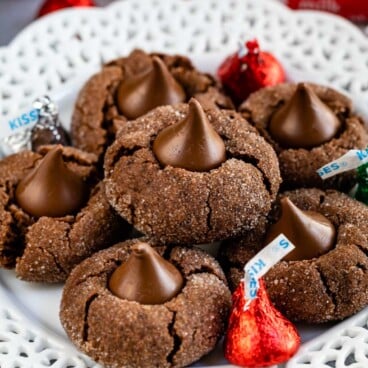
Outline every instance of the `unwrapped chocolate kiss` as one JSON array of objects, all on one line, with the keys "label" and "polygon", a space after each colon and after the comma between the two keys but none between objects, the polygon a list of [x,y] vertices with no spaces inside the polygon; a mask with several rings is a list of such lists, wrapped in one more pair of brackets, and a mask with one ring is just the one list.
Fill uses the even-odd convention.
[{"label": "unwrapped chocolate kiss", "polygon": [[129,77],[121,82],[117,92],[117,102],[120,112],[129,119],[134,119],[139,117],[156,107],[164,105],[171,105],[186,101],[186,95],[184,90],[181,86],[170,73],[165,64],[159,57],[155,56],[152,62],[152,67],[140,74],[135,76]]},{"label": "unwrapped chocolate kiss", "polygon": [[132,252],[128,260],[116,269],[110,278],[109,283],[109,287],[112,293],[120,298],[138,302],[142,304],[162,304],[171,299],[178,294],[183,285],[183,278],[181,274],[174,265],[163,258],[147,243],[139,242],[132,247]]},{"label": "unwrapped chocolate kiss", "polygon": [[72,214],[79,210],[85,201],[87,194],[87,190],[86,185],[83,180],[66,166],[63,160],[61,146],[58,146],[47,153],[38,166],[35,167],[26,177],[21,180],[16,189],[15,195],[17,203],[23,210],[32,215],[38,217],[46,216],[53,217],[60,217]]},{"label": "unwrapped chocolate kiss", "polygon": [[334,113],[315,93],[309,86],[303,83],[299,83],[295,92],[289,101],[288,101],[279,109],[274,114],[271,119],[269,129],[271,136],[281,145],[288,148],[311,148],[322,144],[330,140],[336,136],[341,127],[341,122]]},{"label": "unwrapped chocolate kiss", "polygon": [[159,162],[164,166],[168,165],[183,168],[192,171],[209,171],[221,165],[226,159],[226,151],[224,143],[222,139],[212,126],[198,101],[192,98],[189,102],[189,107],[187,115],[184,119],[175,124],[169,126],[160,132],[156,138],[153,145],[153,150]]},{"label": "unwrapped chocolate kiss", "polygon": [[327,252],[332,249],[335,243],[336,233],[334,225],[326,217],[319,213],[314,211],[304,211],[299,209],[289,198],[285,197],[280,200],[281,208],[281,216],[275,224],[271,225],[266,235],[265,244],[269,243],[281,233],[282,233],[295,245],[295,249],[283,259],[290,261],[311,259],[319,256]]}]

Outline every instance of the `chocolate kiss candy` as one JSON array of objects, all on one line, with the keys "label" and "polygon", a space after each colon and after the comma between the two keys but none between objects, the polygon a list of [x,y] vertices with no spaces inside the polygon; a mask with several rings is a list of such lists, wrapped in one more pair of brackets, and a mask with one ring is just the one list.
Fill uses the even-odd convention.
[{"label": "chocolate kiss candy", "polygon": [[20,207],[28,213],[37,217],[45,216],[54,217],[59,217],[74,213],[82,206],[86,198],[87,189],[82,179],[73,172],[67,168],[63,160],[61,147],[57,146],[46,154],[39,165],[32,170],[26,177],[21,180],[17,187],[15,195],[16,200]]},{"label": "chocolate kiss candy", "polygon": [[259,279],[260,285],[257,294],[257,298],[253,300],[248,309],[244,311],[244,306],[246,302],[244,295],[244,287],[243,282],[239,284],[232,297],[233,303],[224,344],[224,352],[225,358],[233,364],[243,367],[262,367],[274,365],[285,362],[291,358],[296,352],[300,345],[300,338],[294,325],[288,320],[274,307],[269,298],[262,279]]},{"label": "chocolate kiss candy", "polygon": [[218,134],[210,124],[206,115],[198,101],[192,98],[189,102],[189,108],[187,116],[181,121],[166,128],[159,133],[154,142],[153,147],[153,151],[161,165],[170,165],[174,167],[178,167],[193,171],[208,171],[221,165],[226,159],[226,152],[224,142]]},{"label": "chocolate kiss candy", "polygon": [[301,210],[293,204],[289,198],[285,197],[280,200],[281,206],[281,217],[276,223],[270,226],[266,236],[265,244],[269,243],[281,233],[282,233],[295,245],[295,249],[283,259],[290,261],[311,259],[319,256],[327,252],[332,249],[335,243],[335,238],[336,232],[333,224],[324,216],[318,212]]},{"label": "chocolate kiss candy", "polygon": [[57,122],[52,124],[37,124],[33,127],[31,135],[31,142],[33,151],[37,151],[40,146],[50,144],[60,144],[65,146],[70,144],[70,140],[67,133],[64,128]]},{"label": "chocolate kiss candy", "polygon": [[128,78],[121,83],[118,89],[117,96],[117,102],[120,112],[129,119],[134,119],[143,115],[154,108],[160,106],[177,104],[186,100],[186,96],[185,92],[181,86],[170,73],[162,60],[158,57],[153,57],[153,67],[138,75]]},{"label": "chocolate kiss candy", "polygon": [[323,103],[310,87],[303,83],[299,83],[295,92],[289,101],[284,104],[272,117],[270,123],[269,130],[272,137],[283,146],[293,148],[309,148],[320,145],[332,139],[337,133],[341,126],[341,122],[327,105]]},{"label": "chocolate kiss candy", "polygon": [[109,281],[109,288],[111,292],[120,298],[125,299],[143,304],[162,304],[171,299],[181,290],[184,282],[181,274],[174,265],[164,259],[147,243],[139,242],[132,247],[132,252],[128,260],[116,269],[113,273]]}]

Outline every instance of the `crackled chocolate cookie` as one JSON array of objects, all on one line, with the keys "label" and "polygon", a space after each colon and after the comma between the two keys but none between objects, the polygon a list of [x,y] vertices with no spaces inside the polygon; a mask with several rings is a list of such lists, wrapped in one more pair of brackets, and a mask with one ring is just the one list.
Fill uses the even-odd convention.
[{"label": "crackled chocolate cookie", "polygon": [[343,319],[357,312],[368,304],[368,207],[340,192],[333,190],[324,190],[314,189],[300,189],[283,193],[280,197],[268,220],[263,223],[254,231],[241,238],[225,242],[220,251],[220,259],[226,271],[231,288],[235,289],[243,275],[242,266],[281,231],[294,243],[296,249],[275,266],[266,274],[265,279],[270,297],[280,311],[294,321],[301,321],[316,323]]},{"label": "crackled chocolate cookie", "polygon": [[280,164],[280,169],[284,188],[311,187],[339,188],[343,190],[350,189],[354,180],[354,173],[350,171],[324,181],[317,175],[316,170],[346,153],[350,149],[361,149],[366,147],[368,143],[368,134],[361,119],[352,113],[352,104],[349,98],[330,88],[314,84],[301,83],[297,84],[283,84],[272,87],[265,88],[251,95],[240,107],[241,114],[255,126],[277,152]]},{"label": "crackled chocolate cookie", "polygon": [[213,258],[201,250],[193,248],[156,246],[153,250],[142,238],[124,242],[95,254],[81,263],[73,270],[66,283],[63,293],[60,312],[61,322],[68,335],[75,345],[105,367],[183,367],[199,359],[213,349],[224,331],[231,302],[231,297],[221,268]]},{"label": "crackled chocolate cookie", "polygon": [[86,153],[75,148],[58,146],[43,146],[39,152],[24,151],[7,157],[0,162],[0,266],[8,268],[16,267],[16,273],[19,278],[30,281],[59,282],[64,280],[75,265],[94,252],[112,244],[128,233],[128,225],[116,214],[107,201],[102,183],[97,184],[96,167],[97,159],[94,154]]},{"label": "crackled chocolate cookie", "polygon": [[277,159],[275,152],[248,122],[235,112],[216,109],[203,109],[199,103],[193,99],[187,104],[159,107],[135,121],[128,122],[120,131],[115,141],[108,149],[105,156],[105,175],[106,193],[109,201],[119,214],[140,231],[161,242],[178,244],[182,243],[195,244],[206,243],[234,236],[254,228],[268,213],[277,194],[280,182],[280,178]]},{"label": "crackled chocolate cookie", "polygon": [[136,118],[158,106],[188,101],[192,97],[196,97],[203,105],[222,108],[232,108],[233,106],[229,98],[222,94],[217,83],[214,78],[195,69],[187,57],[176,55],[171,56],[157,53],[148,54],[140,50],[135,50],[129,56],[115,60],[105,65],[100,72],[93,76],[82,89],[77,100],[72,120],[72,138],[74,146],[101,156],[112,141],[118,128],[127,120]]}]

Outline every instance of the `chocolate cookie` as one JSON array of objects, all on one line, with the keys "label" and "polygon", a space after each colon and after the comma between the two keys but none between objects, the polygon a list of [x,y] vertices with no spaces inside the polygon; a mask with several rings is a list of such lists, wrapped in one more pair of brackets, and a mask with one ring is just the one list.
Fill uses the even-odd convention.
[{"label": "chocolate cookie", "polygon": [[[277,158],[274,151],[248,122],[235,112],[216,109],[205,109],[204,113],[197,101],[186,104],[160,107],[122,127],[115,141],[108,149],[105,156],[105,173],[106,193],[109,201],[119,214],[140,231],[163,243],[188,244],[206,243],[234,236],[254,228],[268,213],[277,194],[280,182]],[[174,142],[198,146],[191,146],[192,151],[182,147],[171,147],[167,136],[162,139],[157,150],[153,152],[157,135],[169,128],[175,131],[178,124],[182,124],[186,120],[189,128],[178,135],[180,139]],[[155,157],[158,151],[163,158],[165,153],[173,154],[171,158],[186,161],[187,169],[164,164]],[[192,166],[212,164],[207,160],[219,160],[212,169],[193,168]],[[212,135],[217,135],[222,142],[223,147],[211,146],[213,142]],[[195,158],[181,156],[191,151],[199,153]],[[188,131],[194,131],[198,128],[197,136],[190,140]],[[201,120],[193,123],[193,117]],[[208,119],[207,123],[203,125],[203,119]],[[200,136],[204,132],[210,136]]]},{"label": "chocolate cookie", "polygon": [[[183,281],[179,291],[172,297],[164,302],[145,304],[129,299],[124,299],[110,291],[111,281],[117,270],[126,266],[137,251],[134,267],[130,271],[138,274],[147,270],[139,267],[141,260],[147,267],[147,259],[142,259],[141,239],[134,239],[117,245],[94,255],[77,266],[72,272],[66,283],[63,293],[60,312],[61,322],[70,338],[76,346],[106,367],[182,367],[190,364],[212,350],[223,333],[231,302],[231,297],[222,270],[212,257],[198,249],[191,248],[158,246],[155,250],[168,261],[165,261],[156,253],[155,258],[161,258],[158,262],[165,262],[167,266],[176,269]],[[143,287],[140,282],[133,280],[132,288]],[[156,285],[152,282],[151,289]]]},{"label": "chocolate cookie", "polygon": [[[282,198],[288,197],[299,209],[318,212],[327,218],[333,225],[336,231],[336,235],[333,248],[318,257],[302,260],[283,260],[276,265],[266,274],[265,279],[270,297],[280,311],[293,321],[301,321],[316,323],[343,319],[357,312],[368,304],[368,207],[361,203],[335,190],[300,189],[283,193]],[[279,204],[274,207],[271,217],[254,231],[239,239],[234,239],[225,243],[220,251],[220,259],[225,268],[231,288],[235,289],[243,275],[242,266],[263,247],[265,236],[272,224],[280,217]],[[321,241],[321,234],[316,234]],[[295,245],[300,247],[300,243]]]},{"label": "chocolate cookie", "polygon": [[[77,100],[72,120],[71,134],[73,145],[86,151],[96,153],[99,157],[104,153],[107,147],[114,139],[116,131],[126,120],[138,117],[143,111],[147,112],[156,106],[188,101],[192,97],[196,97],[203,105],[222,108],[232,108],[233,106],[229,98],[222,94],[217,83],[214,78],[195,69],[188,58],[180,55],[148,54],[140,50],[134,50],[129,56],[115,60],[105,65],[100,72],[94,75],[86,84],[81,91]],[[143,101],[147,89],[148,101]],[[154,71],[155,75],[149,74],[150,69]]]},{"label": "chocolate cookie", "polygon": [[97,250],[104,248],[122,238],[128,230],[128,226],[115,212],[110,206],[105,196],[103,183],[96,184],[96,156],[71,147],[51,146],[44,146],[39,153],[24,151],[5,158],[0,163],[0,266],[8,268],[16,267],[16,275],[22,279],[30,281],[55,282],[64,281],[73,267],[82,260]]},{"label": "chocolate cookie", "polygon": [[[272,87],[265,88],[251,95],[239,108],[240,113],[253,124],[274,148],[278,155],[284,188],[306,187],[339,188],[343,190],[348,190],[354,182],[354,173],[350,171],[324,181],[317,175],[316,170],[346,153],[350,149],[364,149],[368,143],[368,134],[361,119],[352,113],[352,104],[349,98],[330,88],[310,83],[306,84],[283,84]],[[299,124],[304,124],[303,128]]]}]

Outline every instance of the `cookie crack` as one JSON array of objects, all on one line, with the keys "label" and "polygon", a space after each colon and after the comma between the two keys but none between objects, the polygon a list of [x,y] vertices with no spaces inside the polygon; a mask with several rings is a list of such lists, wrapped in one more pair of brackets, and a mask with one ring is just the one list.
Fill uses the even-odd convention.
[{"label": "cookie crack", "polygon": [[270,179],[269,179],[264,171],[259,165],[260,160],[257,158],[249,154],[243,154],[235,155],[229,154],[228,158],[231,158],[239,160],[244,162],[245,163],[250,164],[258,169],[262,176],[263,183],[266,189],[271,196],[272,196],[273,191],[272,190],[272,185]]},{"label": "cookie crack", "polygon": [[336,295],[329,287],[327,278],[323,273],[321,269],[319,268],[317,264],[316,263],[316,268],[315,268],[319,275],[324,289],[327,295],[330,299],[332,301],[333,307],[333,311],[335,311],[338,304]]},{"label": "cookie crack", "polygon": [[[9,269],[14,268],[16,261],[17,257],[21,256],[22,252],[20,248],[24,249],[22,246],[22,242],[18,239],[12,242],[9,241],[5,243],[3,243],[1,248],[0,249],[0,265],[4,267]],[[12,249],[14,248],[20,252],[18,253]]]},{"label": "cookie crack", "polygon": [[[5,242],[0,245],[0,264],[4,267],[9,268],[13,268],[15,265],[17,257],[21,257],[24,252],[25,246],[25,235],[27,230],[34,222],[30,216],[17,205],[14,199],[16,188],[20,180],[20,178],[17,183],[13,183],[12,180],[6,179],[0,186],[7,198],[5,205],[3,206],[3,210],[10,215],[11,219],[8,230],[8,236]],[[29,217],[26,222],[26,226],[19,226],[15,216],[13,206],[20,210]],[[26,170],[33,170],[40,158],[38,158],[28,165],[23,167]]]},{"label": "cookie crack", "polygon": [[359,244],[354,244],[363,254],[364,252],[364,254],[368,259],[368,249],[363,246]]},{"label": "cookie crack", "polygon": [[83,331],[82,338],[83,343],[84,343],[88,342],[89,334],[89,327],[88,318],[90,310],[92,303],[99,297],[99,293],[95,293],[88,298],[85,304],[84,315]]},{"label": "cookie crack", "polygon": [[253,126],[255,126],[255,122],[254,120],[252,111],[247,108],[240,108],[239,111],[242,117]]},{"label": "cookie crack", "polygon": [[362,263],[358,262],[355,266],[357,268],[365,272],[367,271],[367,269],[366,265],[365,265]]},{"label": "cookie crack", "polygon": [[[113,116],[109,119],[106,119],[108,113],[110,109],[114,107],[114,103],[108,103],[109,98],[107,98],[102,110],[103,118],[101,122],[101,127],[106,133],[105,142],[101,145],[105,151],[107,147],[111,145],[115,138],[115,134],[113,126],[114,126],[113,122],[115,118],[119,117],[117,116]],[[108,95],[109,93],[112,99],[113,94],[109,91]]]},{"label": "cookie crack", "polygon": [[74,252],[71,245],[71,241],[70,234],[72,230],[73,229],[76,222],[76,221],[71,225],[67,226],[66,233],[65,231],[65,236],[67,240],[67,246],[69,251],[73,254],[74,254]]},{"label": "cookie crack", "polygon": [[110,259],[105,262],[105,267],[103,270],[83,276],[79,281],[74,284],[75,287],[79,286],[87,281],[92,278],[97,278],[97,279],[107,274],[106,268],[107,269],[108,268],[109,270],[111,262],[115,266],[114,270],[115,269],[120,266],[122,262],[118,260],[114,259]]},{"label": "cookie crack", "polygon": [[84,167],[91,168],[92,165],[93,167],[93,162],[89,162],[75,156],[69,156],[71,157],[65,156],[63,154],[63,161],[66,163],[73,163],[78,165],[79,166]]},{"label": "cookie crack", "polygon": [[[19,226],[16,220],[16,216],[14,214],[14,206],[28,216],[21,208],[19,208],[14,199],[17,184],[12,183],[12,181],[8,179],[0,186],[7,198],[6,202],[3,207],[4,212],[10,215],[11,219],[8,230],[8,236],[5,242],[2,243],[0,249],[0,258],[6,258],[0,260],[1,265],[7,268],[13,268],[16,262],[16,258],[22,256],[25,246],[25,233],[28,227],[33,224],[34,221],[30,218],[26,222],[28,226]],[[36,159],[33,163],[26,167],[26,169],[33,169],[38,161]]]},{"label": "cookie crack", "polygon": [[135,209],[135,207],[133,203],[129,203],[128,208],[128,209],[130,212],[130,223],[134,224],[136,220]]},{"label": "cookie crack", "polygon": [[230,250],[226,249],[228,251],[226,252],[225,251],[221,251],[221,247],[220,246],[220,251],[217,256],[216,258],[225,272],[225,273],[229,271],[232,267],[238,270],[243,270],[244,266],[247,262],[249,260],[259,251],[263,248],[261,243],[259,246],[254,248],[251,253],[245,260],[246,261],[235,260],[231,260],[229,257],[228,253],[227,253]]},{"label": "cookie crack", "polygon": [[237,270],[242,270],[246,262],[242,263],[239,261],[231,261],[225,258],[222,259],[219,259],[219,261],[224,271],[228,271],[232,268],[239,269]]},{"label": "cookie crack", "polygon": [[206,228],[207,226],[206,236],[213,230],[212,221],[212,210],[210,198],[211,196],[211,190],[208,186],[207,188],[208,192],[205,202],[207,210],[206,221]]},{"label": "cookie crack", "polygon": [[324,204],[322,203],[324,203],[326,198],[325,195],[321,194],[320,196],[319,194],[319,204],[320,206]]},{"label": "cookie crack", "polygon": [[1,244],[0,253],[0,257],[6,259],[2,259],[1,263],[4,267],[11,268],[15,266],[16,258],[21,256],[24,252],[25,236],[23,229],[18,226],[14,216],[11,208],[13,205],[11,202],[10,197],[4,208],[3,206],[5,212],[11,216],[11,221],[8,228],[8,235],[6,241]]},{"label": "cookie crack", "polygon": [[216,275],[216,270],[207,265],[202,265],[188,272],[185,272],[184,268],[182,267],[181,262],[175,259],[169,258],[168,258],[173,265],[180,271],[182,275],[185,275],[184,284],[182,288],[183,288],[183,290],[187,283],[187,280],[190,276],[198,274],[209,274],[215,277],[221,282],[225,284],[226,284],[225,280],[221,278],[217,273]]},{"label": "cookie crack", "polygon": [[170,259],[171,261],[171,256],[173,248],[169,246],[166,246],[163,253],[163,257],[166,259]]},{"label": "cookie crack", "polygon": [[[73,243],[70,236],[71,232],[74,231],[75,227],[77,227],[84,218],[87,215],[90,208],[90,202],[93,197],[97,195],[97,192],[92,193],[96,187],[95,187],[91,193],[89,198],[82,209],[80,209],[79,213],[75,216],[73,221],[71,222],[66,231],[67,245],[70,251],[73,255],[78,255],[77,252],[79,242],[73,244]],[[75,248],[73,247],[76,246]]]},{"label": "cookie crack", "polygon": [[[134,203],[130,202],[127,206],[128,211],[129,209],[130,215],[129,213],[130,218],[126,220],[131,224],[136,224],[139,222],[136,215],[136,207]],[[150,229],[147,231],[144,229],[135,229],[142,233],[145,234],[149,233],[152,234],[152,227],[147,223],[146,222],[143,226],[146,228]]]},{"label": "cookie crack", "polygon": [[214,103],[217,108],[221,110],[223,109],[227,109],[230,107],[224,102],[222,102],[217,99],[215,99]]},{"label": "cookie crack", "polygon": [[114,155],[109,166],[112,167],[114,167],[121,158],[121,157],[126,156],[131,156],[136,152],[143,148],[145,148],[138,145],[136,145],[131,148],[121,147],[120,147]]},{"label": "cookie crack", "polygon": [[44,253],[50,256],[53,260],[55,265],[59,272],[60,273],[64,275],[65,278],[67,274],[67,273],[60,263],[59,262],[55,254],[54,254],[50,251],[47,249],[43,247],[39,247],[40,250]]},{"label": "cookie crack", "polygon": [[215,274],[215,270],[209,266],[207,265],[201,265],[200,267],[193,270],[189,272],[186,276],[188,277],[195,274],[199,274],[203,273],[210,274],[216,277],[221,281],[223,281],[224,280],[220,280],[220,278]]},{"label": "cookie crack", "polygon": [[180,337],[176,332],[175,325],[177,312],[174,310],[169,309],[171,308],[167,308],[168,310],[172,312],[172,318],[169,324],[168,325],[168,331],[169,335],[173,338],[173,347],[171,351],[169,353],[166,358],[167,362],[171,365],[174,365],[174,360],[175,356],[180,349],[182,342],[181,338]]}]

